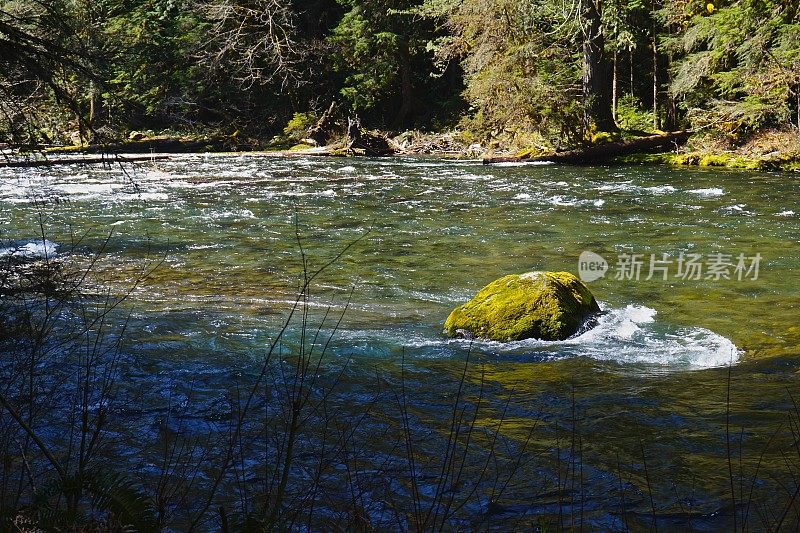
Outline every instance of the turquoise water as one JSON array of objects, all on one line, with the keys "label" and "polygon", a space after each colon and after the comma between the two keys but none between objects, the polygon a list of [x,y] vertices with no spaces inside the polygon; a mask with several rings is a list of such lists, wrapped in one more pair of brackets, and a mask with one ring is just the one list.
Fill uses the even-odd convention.
[{"label": "turquoise water", "polygon": [[[496,400],[513,393],[516,408],[504,430],[514,440],[534,418],[543,420],[533,446],[541,456],[542,498],[531,501],[529,488],[516,493],[499,519],[557,515],[552,483],[564,438],[573,433],[577,408],[586,470],[584,510],[599,529],[618,527],[617,504],[608,503],[620,464],[634,495],[629,507],[645,526],[650,507],[641,473],[641,438],[645,441],[665,527],[675,526],[687,513],[714,528],[726,523],[717,512],[727,506],[724,431],[726,365],[733,363],[731,400],[737,427],[746,428],[753,451],[778,426],[790,405],[787,391],[798,390],[800,308],[800,183],[794,175],[655,167],[564,167],[545,165],[483,166],[478,162],[419,159],[372,160],[280,158],[255,155],[186,155],[133,168],[107,167],[2,170],[0,174],[0,238],[22,243],[36,241],[41,219],[48,240],[65,252],[77,235],[85,235],[73,255],[100,249],[109,239],[96,269],[96,282],[119,293],[127,288],[144,265],[159,266],[135,289],[127,350],[138,362],[135,380],[181,380],[184,374],[207,376],[208,398],[217,397],[230,369],[257,358],[279,329],[294,300],[302,266],[300,245],[313,271],[347,250],[318,277],[311,293],[312,323],[330,307],[344,317],[331,345],[329,364],[351,360],[345,391],[352,391],[353,404],[371,385],[376,371],[395,380],[402,357],[412,372],[412,394],[434,401],[420,407],[422,419],[434,427],[446,417],[444,386],[458,379],[467,351],[483,364],[483,377]],[[524,341],[508,344],[447,340],[440,333],[448,312],[498,276],[535,270],[578,270],[578,256],[585,251],[597,253],[610,263],[606,276],[588,284],[606,312],[595,329],[563,342]],[[759,271],[739,280],[732,264],[726,280],[677,278],[679,255],[701,254],[704,268],[714,254],[760,258]],[[643,254],[641,279],[616,279],[620,255]],[[651,255],[668,254],[668,279],[646,279]],[[790,473],[778,451],[766,454],[767,471],[775,480]],[[744,469],[758,459],[745,454]]]}]

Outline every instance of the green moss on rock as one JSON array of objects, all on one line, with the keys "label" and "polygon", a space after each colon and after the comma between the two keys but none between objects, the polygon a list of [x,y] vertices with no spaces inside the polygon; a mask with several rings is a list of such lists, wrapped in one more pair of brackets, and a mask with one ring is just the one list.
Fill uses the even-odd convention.
[{"label": "green moss on rock", "polygon": [[598,304],[586,286],[572,274],[565,272],[529,272],[521,275],[509,275],[496,280],[480,290],[471,301],[454,309],[445,322],[444,333],[452,337],[462,335],[467,332],[474,337],[506,342],[530,338],[549,340],[562,340],[574,334],[589,316],[600,311]]}]

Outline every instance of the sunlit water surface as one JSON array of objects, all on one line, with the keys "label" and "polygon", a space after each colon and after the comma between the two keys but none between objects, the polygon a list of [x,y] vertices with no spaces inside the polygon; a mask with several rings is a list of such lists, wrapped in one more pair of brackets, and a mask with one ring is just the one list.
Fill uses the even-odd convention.
[{"label": "sunlit water surface", "polygon": [[[483,166],[477,162],[412,159],[361,160],[224,155],[187,155],[132,168],[108,167],[2,170],[0,177],[0,255],[65,252],[77,235],[85,236],[75,253],[99,249],[111,234],[98,267],[107,285],[122,291],[144,265],[162,264],[136,289],[127,350],[139,363],[137,379],[157,383],[206,376],[209,398],[217,397],[228,381],[230,369],[261,355],[280,327],[294,299],[301,272],[300,244],[313,271],[348,249],[322,273],[312,288],[311,305],[321,314],[329,307],[344,316],[331,345],[329,362],[353,360],[348,383],[356,391],[368,390],[376,371],[396,376],[400,359],[419,372],[411,391],[425,399],[441,395],[442,378],[456,379],[468,349],[484,363],[484,376],[500,395],[513,391],[526,407],[512,414],[517,419],[544,417],[553,436],[569,428],[575,398],[587,447],[587,492],[600,529],[618,524],[605,499],[619,460],[640,470],[639,439],[644,439],[653,455],[651,468],[662,473],[687,470],[696,486],[669,476],[654,476],[667,496],[659,505],[666,516],[680,515],[673,506],[683,498],[712,526],[714,513],[725,504],[726,473],[722,471],[726,365],[734,364],[732,403],[740,412],[736,424],[763,436],[788,406],[787,390],[797,389],[800,291],[800,182],[793,175],[639,167]],[[448,312],[498,276],[534,270],[578,270],[578,255],[589,250],[608,259],[608,275],[589,284],[605,312],[594,329],[562,342],[524,341],[507,344],[446,339],[440,332]],[[758,277],[690,280],[677,278],[679,254],[719,254],[761,256]],[[643,254],[641,279],[616,279],[619,255]],[[647,279],[650,255],[670,255],[668,279]],[[521,514],[553,514],[553,501],[527,501]],[[650,504],[643,499],[630,503],[645,515]],[[42,220],[49,243],[36,242]],[[541,445],[552,454],[553,442]]]}]

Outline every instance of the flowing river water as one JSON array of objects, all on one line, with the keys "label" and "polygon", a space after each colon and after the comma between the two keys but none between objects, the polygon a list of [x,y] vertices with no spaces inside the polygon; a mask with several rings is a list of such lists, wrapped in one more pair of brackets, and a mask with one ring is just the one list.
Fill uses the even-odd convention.
[{"label": "flowing river water", "polygon": [[[222,395],[234,370],[259,357],[280,329],[294,300],[302,269],[301,246],[312,270],[333,261],[310,288],[311,323],[329,308],[343,315],[325,363],[332,368],[349,361],[343,396],[354,413],[379,374],[395,380],[404,360],[409,398],[419,405],[421,424],[446,426],[450,414],[448,384],[457,383],[467,354],[481,367],[480,378],[492,398],[515,398],[502,432],[510,439],[523,440],[526,424],[538,420],[528,478],[537,480],[535,489],[510,490],[507,503],[491,511],[499,522],[576,514],[576,500],[590,529],[617,529],[628,519],[618,490],[627,490],[629,519],[646,527],[654,513],[663,528],[682,528],[687,520],[701,531],[729,527],[730,484],[726,445],[733,437],[747,491],[761,451],[789,414],[800,383],[800,180],[788,174],[638,167],[482,166],[479,162],[408,158],[362,160],[209,154],[180,156],[134,167],[67,166],[38,169],[2,169],[0,183],[0,253],[66,252],[77,235],[85,235],[78,250],[104,250],[96,267],[113,290],[125,290],[143,265],[159,265],[134,291],[125,348],[133,363],[125,382],[153,385],[202,379],[196,393],[211,404]],[[506,344],[446,339],[441,326],[450,311],[500,275],[537,270],[578,272],[580,254],[587,250],[604,257],[609,268],[605,276],[588,284],[605,311],[595,328],[563,342],[522,341]],[[777,447],[765,453],[756,486],[779,499],[794,469]],[[579,455],[581,472],[568,497],[560,465],[574,466]],[[689,254],[698,254],[701,276],[683,276]],[[718,276],[709,268],[718,254],[728,264]],[[631,257],[642,261],[639,277],[624,268]],[[731,419],[726,433],[726,402],[729,371]],[[652,255],[663,262],[649,277]],[[479,424],[498,418],[496,413],[477,418]],[[42,247],[40,223],[49,241]],[[163,397],[153,394],[154,410]],[[740,255],[747,269],[736,269]]]}]

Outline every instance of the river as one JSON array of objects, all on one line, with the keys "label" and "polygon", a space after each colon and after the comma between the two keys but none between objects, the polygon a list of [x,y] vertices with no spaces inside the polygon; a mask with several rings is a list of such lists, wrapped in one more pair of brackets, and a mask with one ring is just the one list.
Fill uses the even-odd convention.
[{"label": "river", "polygon": [[[469,353],[468,382],[486,395],[487,409],[476,417],[476,425],[491,426],[506,399],[513,398],[500,433],[518,446],[535,421],[521,480],[511,483],[500,502],[489,504],[475,495],[464,512],[497,525],[583,522],[590,530],[648,527],[654,519],[661,529],[730,529],[732,502],[741,508],[770,435],[780,432],[758,466],[755,494],[767,505],[782,506],[800,457],[786,460],[788,420],[800,381],[800,180],[789,174],[661,167],[568,167],[532,164],[484,166],[478,162],[415,158],[370,159],[280,158],[257,155],[197,154],[134,166],[75,166],[0,170],[0,255],[24,245],[32,255],[42,250],[40,223],[44,228],[49,252],[79,254],[104,249],[95,269],[98,281],[115,292],[125,291],[142,267],[157,267],[133,291],[125,342],[126,385],[153,389],[131,413],[158,413],[169,390],[194,384],[197,400],[208,412],[228,391],[233,372],[250,372],[277,334],[295,300],[304,256],[311,271],[332,262],[312,283],[308,302],[310,324],[317,324],[330,308],[323,335],[332,335],[323,367],[332,373],[348,368],[336,397],[351,415],[379,388],[377,375],[396,385],[402,376],[420,428],[447,428],[453,395]],[[446,339],[440,331],[449,312],[491,281],[506,274],[542,270],[578,272],[581,252],[596,253],[608,263],[605,276],[587,283],[605,311],[594,329],[562,342],[523,341],[506,344]],[[736,453],[736,489],[731,500],[728,443]],[[297,344],[292,327],[287,333],[287,351]],[[726,399],[730,371],[730,425]]]}]

